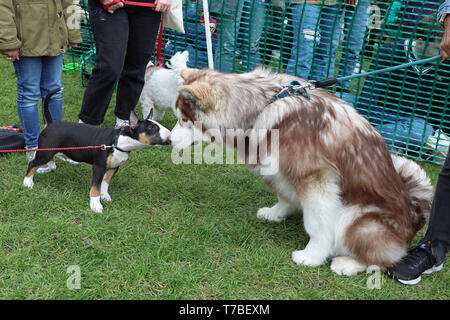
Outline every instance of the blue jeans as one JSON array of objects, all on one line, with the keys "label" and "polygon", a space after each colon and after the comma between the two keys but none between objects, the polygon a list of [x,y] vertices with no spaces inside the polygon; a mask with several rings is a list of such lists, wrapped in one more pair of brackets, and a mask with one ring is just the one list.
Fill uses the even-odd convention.
[{"label": "blue jeans", "polygon": [[314,5],[305,3],[292,5],[292,20],[294,31],[294,36],[292,49],[286,72],[306,80],[316,80],[323,79],[334,73],[334,68],[336,51],[339,44],[341,25],[340,20],[340,5],[326,6]]},{"label": "blue jeans", "polygon": [[407,148],[407,147],[411,150],[419,150],[420,148],[427,139],[434,134],[433,127],[427,123],[424,119],[415,117],[404,117],[398,116],[398,118],[384,122],[376,127],[376,128],[384,138],[389,147]]},{"label": "blue jeans", "polygon": [[[364,43],[368,20],[370,15],[369,11],[370,1],[359,1],[354,11],[345,9],[344,18],[344,31],[345,37],[342,44],[342,53],[338,73],[340,77],[352,75],[357,64],[360,60],[360,55]],[[351,81],[348,81],[341,84],[348,89]]]},{"label": "blue jeans", "polygon": [[[17,105],[18,113],[24,135],[25,142],[27,148],[38,146],[38,137],[40,132],[38,103],[40,99],[46,96],[48,92],[57,88],[62,88],[61,77],[63,62],[63,55],[52,57],[48,56],[38,57],[22,57],[14,63],[15,72],[17,77]],[[50,98],[49,105],[49,109],[51,116],[54,121],[62,121],[62,90]]]},{"label": "blue jeans", "polygon": [[219,25],[219,44],[215,56],[215,67],[222,72],[228,73],[233,71],[234,60],[236,55],[237,50],[241,51],[243,71],[250,71],[257,67],[260,63],[259,42],[264,28],[266,4],[266,0],[239,0],[238,7],[236,11],[236,16],[228,15],[224,15],[220,18]]}]

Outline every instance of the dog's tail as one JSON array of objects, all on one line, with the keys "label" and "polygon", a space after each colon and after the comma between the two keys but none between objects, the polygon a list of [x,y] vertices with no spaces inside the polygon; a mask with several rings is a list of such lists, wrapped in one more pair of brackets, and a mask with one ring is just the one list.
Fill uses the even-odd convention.
[{"label": "dog's tail", "polygon": [[53,120],[50,113],[48,103],[49,105],[49,101],[52,96],[62,90],[61,89],[60,87],[49,92],[44,99],[43,104],[43,108],[44,118],[47,125],[53,122]]},{"label": "dog's tail", "polygon": [[182,52],[177,52],[167,63],[166,61],[166,66],[170,69],[174,70],[177,74],[179,77],[179,75],[182,70],[187,68],[187,63],[189,60],[189,52],[186,50]]},{"label": "dog's tail", "polygon": [[396,171],[400,176],[406,188],[409,197],[411,210],[410,212],[413,225],[413,229],[417,232],[425,223],[430,213],[432,196],[433,196],[433,188],[430,181],[425,172],[417,163],[404,157],[392,154],[392,158]]}]

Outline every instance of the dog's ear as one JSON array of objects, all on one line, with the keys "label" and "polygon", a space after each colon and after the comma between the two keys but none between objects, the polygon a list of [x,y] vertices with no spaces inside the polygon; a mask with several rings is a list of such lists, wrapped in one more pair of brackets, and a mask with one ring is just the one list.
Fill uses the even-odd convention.
[{"label": "dog's ear", "polygon": [[191,84],[187,85],[180,86],[178,90],[179,94],[187,100],[192,102],[202,109],[213,109],[216,103],[216,98],[214,93],[211,87],[207,82],[202,81],[198,81]]},{"label": "dog's ear", "polygon": [[182,79],[186,81],[191,77],[196,74],[199,70],[194,68],[186,68],[182,70],[181,69],[180,75]]},{"label": "dog's ear", "polygon": [[152,108],[149,113],[145,120],[147,120],[152,119],[153,115],[153,108]]},{"label": "dog's ear", "polygon": [[136,114],[132,109],[130,112],[129,125],[131,129],[135,129],[137,127],[139,119],[138,118]]}]

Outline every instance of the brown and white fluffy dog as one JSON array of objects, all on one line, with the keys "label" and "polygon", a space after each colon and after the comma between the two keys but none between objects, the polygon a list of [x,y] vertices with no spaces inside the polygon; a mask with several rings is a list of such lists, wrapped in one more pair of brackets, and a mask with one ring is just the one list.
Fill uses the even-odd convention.
[{"label": "brown and white fluffy dog", "polygon": [[[226,129],[237,128],[244,130],[268,129],[266,137],[259,140],[271,145],[270,130],[278,129],[278,158],[269,151],[265,156],[258,155],[258,163],[247,166],[257,173],[264,162],[276,161],[279,169],[274,175],[262,175],[263,180],[276,192],[279,202],[272,207],[259,209],[256,217],[279,222],[298,209],[302,209],[304,227],[310,238],[305,249],[292,252],[292,259],[297,265],[319,266],[332,257],[331,270],[340,275],[352,275],[365,270],[368,265],[391,266],[397,262],[406,254],[407,244],[424,224],[429,213],[432,190],[430,181],[423,170],[414,162],[402,157],[391,155],[381,135],[354,109],[333,95],[322,89],[309,90],[310,100],[303,96],[291,96],[271,102],[272,97],[281,91],[281,86],[300,79],[284,74],[276,74],[264,69],[259,68],[252,72],[241,74],[224,74],[210,70],[186,69],[180,73],[185,82],[180,88],[176,108],[179,120],[171,134],[173,146],[184,148],[192,142],[192,131],[219,129],[225,136]],[[239,155],[249,161],[248,147]]]}]

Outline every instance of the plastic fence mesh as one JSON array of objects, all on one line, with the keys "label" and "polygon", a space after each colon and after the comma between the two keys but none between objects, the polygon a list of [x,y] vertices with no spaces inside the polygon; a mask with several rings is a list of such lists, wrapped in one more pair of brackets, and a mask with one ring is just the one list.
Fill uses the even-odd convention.
[{"label": "plastic fence mesh", "polygon": [[[223,72],[247,72],[262,64],[279,72],[284,72],[310,80],[319,80],[331,76],[339,77],[359,74],[431,57],[438,54],[443,31],[434,17],[442,0],[416,1],[387,0],[381,1],[359,0],[357,4],[348,4],[343,0],[318,1],[286,0],[209,0],[210,26],[215,68]],[[376,127],[394,152],[429,162],[441,163],[445,160],[450,138],[450,111],[447,107],[449,100],[450,64],[446,62],[414,66],[386,73],[349,80],[327,89],[352,105]],[[208,68],[208,61],[202,0],[184,1],[183,13],[186,35],[167,29],[164,34],[164,59],[168,59],[177,51],[188,50],[190,55],[189,67]],[[85,42],[82,46],[66,55],[65,62],[88,76],[94,64],[95,47],[89,25],[86,1],[80,2],[82,35]]]}]

